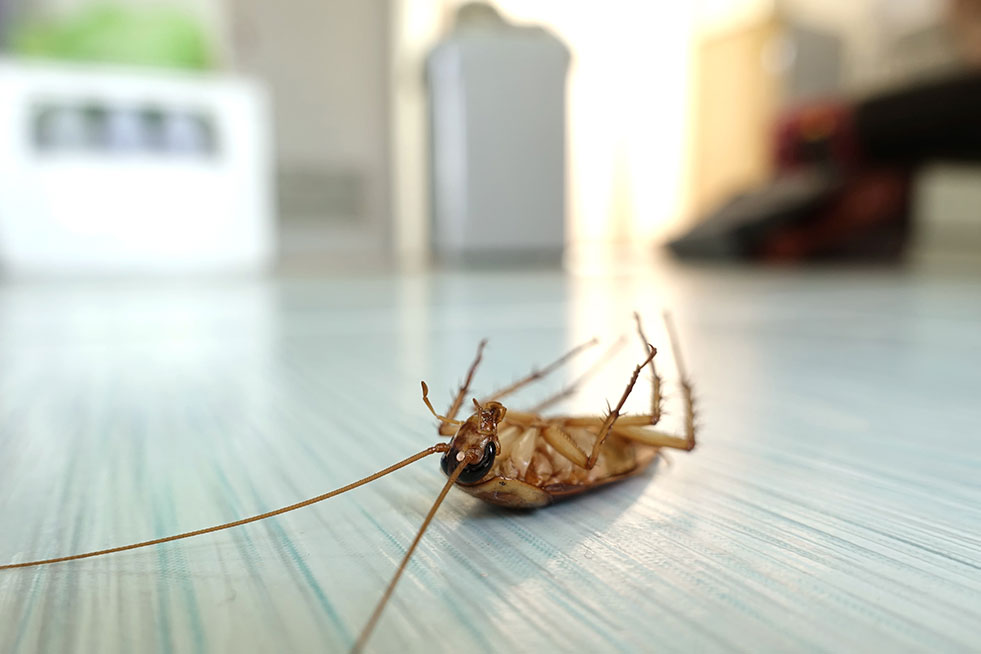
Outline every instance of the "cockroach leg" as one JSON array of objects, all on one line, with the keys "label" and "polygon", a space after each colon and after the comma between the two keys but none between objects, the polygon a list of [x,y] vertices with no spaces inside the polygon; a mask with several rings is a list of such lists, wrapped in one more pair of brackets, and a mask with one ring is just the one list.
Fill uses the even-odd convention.
[{"label": "cockroach leg", "polygon": [[682,450],[692,450],[695,444],[694,438],[681,437],[654,430],[644,426],[614,425],[611,431],[617,435],[643,444]]},{"label": "cockroach leg", "polygon": [[689,450],[693,449],[696,443],[695,438],[695,428],[694,424],[695,416],[694,403],[692,385],[685,368],[679,343],[673,321],[669,313],[665,310],[663,317],[673,355],[685,406],[685,435],[687,447],[685,449]]},{"label": "cockroach leg", "polygon": [[635,369],[622,395],[615,408],[610,408],[597,434],[597,439],[593,446],[592,451],[587,461],[586,469],[592,469],[595,465],[604,441],[605,441],[610,431],[620,414],[619,413],[630,394],[642,370],[653,358],[656,354],[657,350],[652,345],[648,345],[649,349],[649,353],[646,359],[639,365]]},{"label": "cockroach leg", "polygon": [[550,364],[538,370],[533,370],[530,374],[506,387],[495,392],[483,400],[484,403],[488,401],[499,400],[504,397],[535,381],[540,380],[559,367],[574,356],[598,343],[598,339],[594,338],[587,342],[580,344]]},{"label": "cockroach leg", "polygon": [[[654,425],[659,422],[661,415],[661,404],[662,400],[661,391],[661,385],[662,379],[657,373],[654,359],[651,359],[649,364],[651,372],[651,397],[650,424]],[[634,312],[634,317],[638,333],[642,343],[646,349],[649,343],[643,330],[641,319],[639,313]]]},{"label": "cockroach leg", "polygon": [[577,466],[585,468],[588,462],[587,454],[581,449],[572,437],[572,436],[555,424],[547,424],[542,426],[542,436],[546,442],[550,445],[561,455]]},{"label": "cockroach leg", "polygon": [[530,413],[540,413],[549,407],[575,393],[585,382],[599,371],[607,362],[613,358],[626,341],[625,337],[621,336],[608,348],[605,353],[583,373],[571,383],[554,395],[544,400],[527,411]]},{"label": "cockroach leg", "polygon": [[[658,431],[636,424],[619,424],[612,427],[615,433],[625,438],[650,445],[691,451],[696,445],[694,404],[692,387],[683,361],[674,326],[669,314],[665,312],[663,316],[674,358],[685,407],[684,437],[673,435]],[[652,420],[653,425],[653,416],[647,416]]]},{"label": "cockroach leg", "polygon": [[439,434],[443,436],[452,436],[455,432],[454,425],[448,421],[453,420],[461,407],[471,384],[476,370],[481,360],[483,351],[487,343],[487,339],[482,339],[479,344],[475,358],[470,367],[466,376],[465,380],[458,390],[451,405],[447,411],[445,420],[441,422],[439,429]]}]

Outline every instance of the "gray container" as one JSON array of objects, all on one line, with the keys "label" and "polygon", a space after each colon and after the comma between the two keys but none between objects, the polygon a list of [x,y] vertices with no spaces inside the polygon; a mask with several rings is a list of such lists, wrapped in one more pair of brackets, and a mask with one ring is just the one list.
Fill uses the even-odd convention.
[{"label": "gray container", "polygon": [[438,259],[454,261],[504,262],[534,258],[560,259],[565,240],[566,204],[565,173],[566,78],[570,60],[569,51],[559,39],[541,28],[514,26],[503,21],[496,13],[481,12],[476,20],[458,20],[454,30],[431,51],[427,64],[431,118],[433,226],[432,244]]}]

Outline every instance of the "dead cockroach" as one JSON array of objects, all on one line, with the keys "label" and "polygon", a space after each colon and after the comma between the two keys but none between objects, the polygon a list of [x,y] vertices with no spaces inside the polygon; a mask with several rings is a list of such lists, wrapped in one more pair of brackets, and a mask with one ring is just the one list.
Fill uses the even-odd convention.
[{"label": "dead cockroach", "polygon": [[[685,409],[684,436],[673,435],[653,428],[660,420],[661,382],[654,365],[656,349],[647,342],[638,314],[633,315],[647,356],[636,366],[616,405],[608,408],[606,415],[581,417],[543,417],[542,410],[572,393],[592,369],[564,390],[528,411],[509,410],[498,400],[541,378],[596,341],[577,347],[558,360],[480,401],[473,399],[475,410],[465,421],[455,419],[466,398],[486,342],[482,340],[465,379],[445,416],[437,413],[428,398],[428,387],[422,382],[423,401],[439,422],[439,435],[452,437],[448,443],[438,443],[381,471],[330,492],[273,511],[219,525],[152,540],[80,554],[0,566],[0,570],[37,566],[94,557],[178,540],[247,524],[309,506],[366,484],[432,454],[442,453],[441,468],[448,478],[353,647],[354,652],[363,648],[415,549],[452,485],[482,500],[507,507],[524,509],[539,508],[642,472],[658,455],[661,448],[691,450],[695,445],[694,413],[691,385],[686,374],[671,321],[666,313],[664,317],[678,372]],[[645,366],[651,369],[652,385],[650,413],[626,416],[619,414]]]}]

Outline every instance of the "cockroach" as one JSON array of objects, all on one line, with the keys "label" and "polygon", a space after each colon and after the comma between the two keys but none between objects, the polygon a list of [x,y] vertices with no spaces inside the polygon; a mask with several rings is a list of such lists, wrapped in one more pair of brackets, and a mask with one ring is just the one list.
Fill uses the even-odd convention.
[{"label": "cockroach", "polygon": [[[288,506],[239,520],[166,537],[96,551],[48,559],[0,565],[0,570],[38,566],[100,556],[174,541],[247,524],[309,506],[371,482],[430,455],[442,453],[441,467],[447,479],[352,649],[355,653],[364,647],[405,568],[441,503],[454,485],[469,494],[489,503],[516,509],[537,509],[643,472],[658,457],[663,447],[690,451],[696,445],[692,386],[685,370],[672,321],[666,312],[664,319],[679,378],[685,412],[683,435],[677,436],[654,428],[661,418],[661,380],[653,364],[657,351],[647,340],[638,314],[634,314],[637,331],[645,350],[645,358],[635,368],[615,407],[608,405],[604,416],[543,416],[544,409],[571,394],[596,368],[592,368],[563,390],[528,411],[508,410],[499,400],[543,377],[583,350],[595,344],[595,340],[576,347],[556,361],[479,401],[473,398],[474,412],[464,420],[457,420],[482,357],[486,339],[479,343],[476,357],[445,415],[439,414],[430,403],[426,382],[422,382],[422,400],[439,423],[438,435],[450,438],[449,442],[441,442],[369,476],[332,491]],[[620,415],[644,367],[650,367],[652,387],[649,413],[638,415]]]}]

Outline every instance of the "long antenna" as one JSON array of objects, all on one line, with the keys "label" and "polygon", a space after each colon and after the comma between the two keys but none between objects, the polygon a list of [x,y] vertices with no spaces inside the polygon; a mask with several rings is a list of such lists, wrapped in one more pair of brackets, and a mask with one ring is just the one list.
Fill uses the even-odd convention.
[{"label": "long antenna", "polygon": [[[434,453],[449,451],[449,444],[439,443],[378,472],[335,490],[279,509],[231,522],[184,533],[123,546],[68,556],[27,562],[0,565],[0,570],[4,570],[44,565],[93,557],[164,543],[231,528],[279,515],[317,503],[371,482],[388,474]],[[462,465],[457,467],[462,471]]]},{"label": "long antenna", "polygon": [[455,483],[466,465],[471,462],[466,459],[458,464],[442,489],[403,558],[399,566],[352,649],[352,654],[360,652],[370,636],[399,579],[415,549],[438,509],[450,489]]}]

